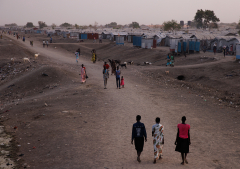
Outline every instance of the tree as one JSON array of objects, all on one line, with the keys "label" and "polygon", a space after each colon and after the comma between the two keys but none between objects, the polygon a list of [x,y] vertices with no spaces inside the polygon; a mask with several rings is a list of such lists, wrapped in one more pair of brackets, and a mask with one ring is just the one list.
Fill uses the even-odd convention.
[{"label": "tree", "polygon": [[209,28],[218,28],[218,24],[216,23],[210,23],[209,26]]},{"label": "tree", "polygon": [[18,25],[16,23],[12,23],[10,24],[5,24],[6,27],[13,27]]},{"label": "tree", "polygon": [[66,23],[64,23],[59,26],[64,27],[68,27],[73,26],[71,24],[64,22]]},{"label": "tree", "polygon": [[163,23],[163,27],[165,31],[172,30],[177,30],[181,29],[180,23],[179,25],[177,22],[178,21],[172,20],[170,21],[168,21]]},{"label": "tree", "polygon": [[76,29],[80,29],[80,26],[77,24],[74,25]]},{"label": "tree", "polygon": [[111,22],[110,24],[106,24],[105,27],[113,27],[113,28],[117,26],[117,23],[115,22]]},{"label": "tree", "polygon": [[34,27],[33,23],[31,22],[27,22],[26,26],[27,28],[31,28]]},{"label": "tree", "polygon": [[46,23],[42,21],[38,21],[39,28],[42,29],[43,27],[47,27]]},{"label": "tree", "polygon": [[214,12],[215,11],[207,10],[203,11],[202,9],[197,11],[195,16],[194,19],[194,20],[197,24],[197,28],[208,28],[210,23],[210,22],[215,23],[220,21],[219,18],[217,18]]},{"label": "tree", "polygon": [[240,29],[240,19],[236,27],[236,29]]},{"label": "tree", "polygon": [[57,25],[53,23],[52,26],[51,24],[52,29],[56,29],[55,28]]},{"label": "tree", "polygon": [[140,28],[140,26],[138,22],[131,22],[133,23],[129,24],[129,27],[136,28]]}]

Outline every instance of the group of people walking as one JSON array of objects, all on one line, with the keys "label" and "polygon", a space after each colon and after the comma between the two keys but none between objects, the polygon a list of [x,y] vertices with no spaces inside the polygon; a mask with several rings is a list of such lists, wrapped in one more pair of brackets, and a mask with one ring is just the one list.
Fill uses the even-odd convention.
[{"label": "group of people walking", "polygon": [[[124,88],[124,80],[123,75],[120,80],[121,70],[120,71],[119,66],[117,66],[117,70],[116,68],[114,75],[115,73],[116,79],[117,89],[121,89],[121,87]],[[109,77],[109,66],[106,61],[103,66],[103,73],[104,85],[104,89],[107,89],[107,81]]]},{"label": "group of people walking", "polygon": [[168,66],[168,65],[173,67],[174,66],[174,62],[175,60],[173,54],[172,54],[170,58],[170,54],[168,54],[167,57],[167,62],[166,66]]},{"label": "group of people walking", "polygon": [[[187,157],[187,153],[189,153],[189,145],[191,144],[190,139],[190,125],[185,123],[186,119],[185,115],[182,118],[182,123],[181,123],[177,125],[178,129],[175,144],[176,146],[175,151],[180,152],[181,154],[182,159],[182,163],[180,164],[184,165],[185,163],[188,164]],[[136,152],[137,150],[137,162],[141,162],[140,156],[143,150],[144,144],[144,139],[146,143],[147,141],[147,136],[146,129],[144,124],[140,122],[141,118],[141,116],[137,114],[136,119],[137,122],[133,124],[132,131],[132,136],[131,143],[132,145],[134,141]],[[154,158],[153,163],[155,164],[157,159],[162,159],[162,155],[164,142],[164,126],[160,123],[160,119],[158,116],[155,120],[156,124],[153,125],[152,128],[153,143],[154,151]]]},{"label": "group of people walking", "polygon": [[44,48],[46,44],[47,47],[48,49],[48,40],[44,41],[46,40],[43,40],[43,46]]}]

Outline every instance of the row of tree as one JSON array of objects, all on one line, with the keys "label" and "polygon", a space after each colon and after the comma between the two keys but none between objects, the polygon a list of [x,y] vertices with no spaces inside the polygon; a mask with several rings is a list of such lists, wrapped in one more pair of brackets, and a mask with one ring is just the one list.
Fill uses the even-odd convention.
[{"label": "row of tree", "polygon": [[[191,24],[191,27],[204,28],[202,29],[211,28],[218,28],[218,26],[217,22],[221,21],[220,20],[215,14],[214,11],[208,10],[203,11],[205,10],[199,9],[201,10],[197,10],[194,19]],[[163,29],[167,31],[172,30],[177,30],[181,29],[181,25],[175,20],[171,20],[163,23]],[[96,21],[93,25],[85,26],[81,26],[77,24],[73,25],[66,22],[59,25],[62,27],[70,27],[74,26],[77,29],[85,29],[89,27],[92,28],[97,29],[98,25],[98,24]],[[110,27],[116,29],[118,29],[122,27],[122,25],[118,25],[116,22],[112,22],[110,23],[105,25],[105,27]],[[128,26],[134,28],[140,28],[140,26],[138,22],[133,22],[128,25]],[[39,21],[38,24],[40,28],[47,27],[46,23],[42,21]],[[26,27],[30,28],[34,26],[32,22],[27,22]],[[5,24],[5,26],[17,26],[17,24],[13,23],[11,24]],[[236,27],[238,29],[240,29],[240,19],[239,22]],[[56,24],[53,24],[51,25],[53,29],[56,27]]]}]

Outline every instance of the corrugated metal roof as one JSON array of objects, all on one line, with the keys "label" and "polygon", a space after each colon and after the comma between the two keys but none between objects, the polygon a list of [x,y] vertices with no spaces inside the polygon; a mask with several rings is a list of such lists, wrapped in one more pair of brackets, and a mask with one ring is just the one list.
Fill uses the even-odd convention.
[{"label": "corrugated metal roof", "polygon": [[112,36],[119,35],[123,35],[121,36],[128,35],[128,33],[126,32],[112,32],[111,34]]}]

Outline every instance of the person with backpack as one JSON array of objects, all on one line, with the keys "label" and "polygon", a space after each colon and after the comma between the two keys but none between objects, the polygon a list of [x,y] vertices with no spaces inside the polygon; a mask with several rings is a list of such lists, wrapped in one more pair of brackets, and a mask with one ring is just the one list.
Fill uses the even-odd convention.
[{"label": "person with backpack", "polygon": [[118,88],[121,89],[120,86],[120,79],[121,71],[119,70],[119,66],[117,66],[117,69],[115,75],[116,73],[116,78],[117,90]]}]

